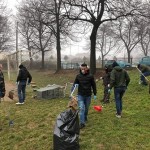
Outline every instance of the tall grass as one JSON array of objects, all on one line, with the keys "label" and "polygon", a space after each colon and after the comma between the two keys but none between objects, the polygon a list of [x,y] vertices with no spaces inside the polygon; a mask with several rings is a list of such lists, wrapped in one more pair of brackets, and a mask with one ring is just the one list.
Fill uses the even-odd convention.
[{"label": "tall grass", "polygon": [[[135,70],[130,70],[129,74],[131,78],[131,81],[127,90],[123,98],[123,115],[121,119],[116,118],[115,115],[116,110],[115,108],[113,90],[111,94],[111,103],[103,106],[102,112],[96,112],[93,108],[94,105],[101,104],[100,101],[103,96],[103,91],[102,82],[100,81],[97,82],[98,95],[97,101],[92,100],[91,106],[89,112],[88,121],[85,128],[81,130],[80,135],[80,149],[83,150],[136,150],[150,150],[150,139],[149,141],[150,134],[150,96],[148,92],[148,86],[143,86],[138,84],[139,76],[138,72]],[[0,105],[0,113],[1,125],[2,129],[0,132],[0,150],[44,150],[53,149],[53,129],[56,119],[57,115],[61,112],[65,110],[68,102],[68,97],[64,98],[57,99],[41,100],[37,100],[32,98],[33,92],[32,88],[28,87],[27,90],[27,96],[25,104],[20,106],[16,106],[14,101],[9,102],[3,101]],[[55,75],[44,72],[32,71],[33,80],[37,83],[38,87],[42,87],[48,84],[59,84],[63,85],[64,83],[69,81],[73,81],[76,75],[75,73],[67,74],[55,74]],[[14,120],[14,126],[9,126],[9,120]],[[15,78],[11,82],[15,82]]]}]

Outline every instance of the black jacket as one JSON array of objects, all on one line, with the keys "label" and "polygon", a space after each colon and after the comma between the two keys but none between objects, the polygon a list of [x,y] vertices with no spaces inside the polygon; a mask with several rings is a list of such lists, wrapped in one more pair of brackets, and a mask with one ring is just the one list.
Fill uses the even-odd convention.
[{"label": "black jacket", "polygon": [[25,67],[22,67],[19,71],[18,77],[17,78],[17,82],[22,81],[27,81],[28,78],[28,82],[29,84],[32,80],[32,77],[29,72]]},{"label": "black jacket", "polygon": [[4,97],[5,95],[5,87],[4,76],[2,71],[0,71],[0,85],[1,95],[2,93],[1,97]]},{"label": "black jacket", "polygon": [[108,86],[109,83],[110,85],[110,72],[106,73],[102,78],[103,80],[103,84],[104,86]]},{"label": "black jacket", "polygon": [[92,94],[92,89],[95,96],[97,92],[96,89],[96,84],[94,78],[94,76],[88,73],[87,74],[83,74],[80,72],[81,73],[77,75],[75,81],[74,80],[74,85],[77,84],[78,84],[78,94],[84,96],[91,96]]}]

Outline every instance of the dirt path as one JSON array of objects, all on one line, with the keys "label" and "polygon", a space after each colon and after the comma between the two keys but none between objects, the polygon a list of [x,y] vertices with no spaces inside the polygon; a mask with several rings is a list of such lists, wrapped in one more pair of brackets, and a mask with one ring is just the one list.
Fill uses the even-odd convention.
[{"label": "dirt path", "polygon": [[14,84],[10,82],[6,81],[5,80],[5,85],[6,93],[4,99],[4,101],[12,101],[8,96],[10,91],[13,90],[14,92],[14,100],[15,100],[19,99],[17,97],[17,88],[15,84],[14,82]]}]

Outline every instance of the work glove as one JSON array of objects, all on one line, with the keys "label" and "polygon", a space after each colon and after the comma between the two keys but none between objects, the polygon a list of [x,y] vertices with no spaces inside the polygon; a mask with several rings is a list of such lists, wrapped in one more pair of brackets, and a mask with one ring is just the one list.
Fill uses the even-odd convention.
[{"label": "work glove", "polygon": [[94,81],[98,82],[100,80],[97,79]]},{"label": "work glove", "polygon": [[78,88],[79,84],[75,84],[75,88]]},{"label": "work glove", "polygon": [[94,100],[98,99],[97,98],[96,94],[95,96],[94,94]]},{"label": "work glove", "polygon": [[71,89],[71,92],[79,86],[79,84],[74,84]]},{"label": "work glove", "polygon": [[111,93],[111,89],[108,89],[108,93]]}]

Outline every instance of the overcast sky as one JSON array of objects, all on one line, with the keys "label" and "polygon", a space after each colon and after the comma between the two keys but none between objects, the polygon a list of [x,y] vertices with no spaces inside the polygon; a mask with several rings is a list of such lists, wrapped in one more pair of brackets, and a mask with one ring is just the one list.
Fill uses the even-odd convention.
[{"label": "overcast sky", "polygon": [[16,13],[16,9],[15,6],[19,3],[17,2],[21,0],[7,0],[7,2],[6,2],[8,6],[8,7],[12,9],[12,13],[15,14]]},{"label": "overcast sky", "polygon": [[[69,45],[64,49],[62,51],[63,54],[68,55],[76,55],[78,53],[88,53],[89,56],[89,51],[84,51],[83,49],[85,46],[86,45],[84,40],[80,40],[82,41],[78,43],[79,42],[75,43],[77,42],[72,42],[71,43],[70,42],[71,46]],[[6,0],[6,2],[9,8],[12,9],[12,13],[15,15],[16,14],[16,10],[15,6],[17,5],[19,1],[22,1],[20,0]],[[98,54],[97,55],[97,59],[99,57],[100,53],[101,52],[97,52]]]}]

